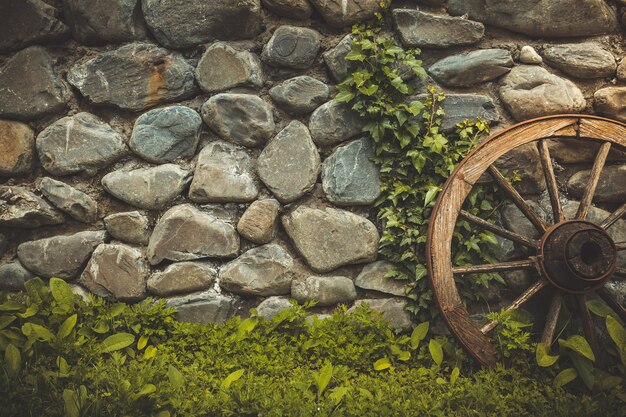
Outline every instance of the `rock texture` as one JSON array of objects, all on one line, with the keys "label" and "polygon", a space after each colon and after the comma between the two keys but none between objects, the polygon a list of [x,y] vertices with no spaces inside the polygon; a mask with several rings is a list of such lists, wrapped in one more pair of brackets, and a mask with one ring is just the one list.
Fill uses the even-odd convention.
[{"label": "rock texture", "polygon": [[477,43],[483,38],[485,29],[482,23],[477,22],[457,17],[442,16],[423,12],[418,10],[404,9],[395,9],[393,12],[393,17],[398,33],[403,44],[408,47],[417,47],[446,48],[456,46],[471,45]]},{"label": "rock texture", "polygon": [[114,213],[104,218],[104,224],[109,234],[114,238],[125,242],[147,246],[151,233],[149,219],[138,211],[130,212]]},{"label": "rock texture", "polygon": [[308,76],[299,76],[287,80],[280,84],[270,89],[269,93],[272,99],[283,109],[292,114],[306,114],[314,110],[329,99],[330,88],[323,82]]},{"label": "rock texture", "polygon": [[242,237],[252,242],[259,244],[265,244],[270,242],[274,237],[276,233],[277,219],[280,208],[280,203],[273,199],[264,199],[253,202],[245,211],[237,224],[237,230]]},{"label": "rock texture", "polygon": [[381,4],[388,5],[392,2],[389,0],[356,0],[350,1],[328,0],[309,0],[312,4],[323,17],[326,22],[331,26],[339,28],[351,25],[362,20],[366,20],[381,10]]},{"label": "rock texture", "polygon": [[281,16],[287,17],[289,18],[303,20],[309,18],[313,12],[313,9],[308,0],[261,0],[264,7]]},{"label": "rock texture", "polygon": [[512,56],[509,51],[502,49],[484,49],[451,56],[438,61],[429,68],[430,75],[438,82],[446,86],[465,87],[493,80],[509,72],[513,64]]},{"label": "rock texture", "polygon": [[399,330],[407,330],[411,328],[413,324],[413,321],[409,312],[407,309],[408,303],[406,300],[395,298],[389,298],[385,299],[364,299],[355,301],[355,307],[365,303],[373,310],[381,314],[383,320],[388,321],[391,326]]},{"label": "rock texture", "polygon": [[0,176],[16,176],[29,173],[34,168],[35,144],[35,136],[33,130],[26,124],[18,122],[6,120],[0,120]]},{"label": "rock texture", "polygon": [[600,114],[607,117],[616,119],[623,122],[626,122],[626,87],[606,87],[595,92],[594,97],[594,109]]},{"label": "rock texture", "polygon": [[[222,323],[236,314],[238,310],[237,301],[231,297],[220,295],[207,295],[202,297],[198,297],[192,301],[176,304],[180,301],[173,299],[167,303],[177,310],[176,316],[177,320],[184,322],[190,322],[204,324],[217,324]],[[184,297],[182,300],[186,300]]]},{"label": "rock texture", "polygon": [[350,52],[352,43],[352,35],[350,34],[343,38],[335,47],[323,53],[323,59],[334,81],[339,82],[343,81],[347,76],[350,70],[353,66],[351,61],[346,60],[346,55]]},{"label": "rock texture", "polygon": [[320,47],[320,34],[316,31],[312,29],[290,26],[280,26],[274,33],[271,39],[265,46],[261,58],[270,65],[277,66],[282,66],[297,69],[305,69],[311,66],[316,57]]},{"label": "rock texture", "polygon": [[596,78],[609,77],[614,75],[617,67],[616,60],[610,52],[594,43],[588,42],[587,43],[555,45],[546,47],[543,52],[543,57],[547,64],[577,78]]},{"label": "rock texture", "polygon": [[282,311],[292,308],[292,304],[288,298],[279,296],[273,296],[269,297],[260,303],[256,308],[258,316],[263,318],[266,320],[271,320],[278,314]]},{"label": "rock texture", "polygon": [[217,42],[208,47],[200,60],[196,69],[196,79],[201,89],[206,92],[218,92],[241,86],[260,88],[263,86],[263,74],[260,61],[257,55],[245,50],[238,50],[227,44],[222,42]]},{"label": "rock texture", "polygon": [[516,169],[522,180],[515,183],[514,188],[523,195],[528,194],[539,194],[546,188],[545,177],[542,167],[538,150],[534,143],[523,145],[511,150],[505,154],[496,161],[497,168],[505,172],[509,172]]},{"label": "rock texture", "polygon": [[[613,165],[609,166],[605,166],[600,177],[594,196],[594,202],[604,202],[621,203],[626,201],[626,188],[620,185],[626,184],[626,165]],[[570,177],[567,183],[567,190],[573,196],[578,198],[582,197],[589,183],[591,170],[584,170],[576,173]]]},{"label": "rock texture", "polygon": [[302,281],[298,280],[294,280],[291,287],[291,293],[293,298],[301,303],[309,301],[316,301],[318,306],[330,306],[342,303],[350,303],[355,300],[357,296],[356,289],[353,282],[349,278],[342,276],[311,276]]},{"label": "rock texture", "polygon": [[522,64],[536,65],[543,63],[543,59],[532,46],[524,45],[521,49],[519,59]]},{"label": "rock texture", "polygon": [[150,292],[159,296],[167,296],[179,293],[189,293],[195,291],[205,290],[211,288],[216,280],[217,276],[217,270],[210,264],[202,262],[178,262],[170,265],[162,271],[153,274],[147,281],[147,287]]},{"label": "rock texture", "polygon": [[[493,100],[489,96],[469,94],[446,94],[442,104],[444,111],[441,128],[445,132],[453,131],[458,123],[466,120],[475,120],[479,118],[490,123],[490,125],[496,125],[499,121],[500,115]],[[424,94],[420,94],[409,99],[408,101],[418,100],[423,102],[428,96]]]},{"label": "rock texture", "polygon": [[48,225],[56,225],[64,223],[65,219],[63,215],[51,205],[24,187],[0,186],[0,227],[32,229]]},{"label": "rock texture", "polygon": [[402,281],[396,280],[388,276],[394,269],[394,265],[386,261],[378,261],[373,263],[366,265],[355,279],[355,286],[367,290],[371,290],[398,296],[405,296],[409,290],[409,286],[406,281]]},{"label": "rock texture", "polygon": [[316,109],[311,116],[309,123],[309,128],[314,142],[321,147],[335,145],[353,138],[361,133],[364,123],[362,118],[346,104],[329,101]]},{"label": "rock texture", "polygon": [[67,184],[48,177],[45,177],[40,184],[40,190],[44,197],[60,210],[66,213],[76,220],[85,223],[94,223],[97,219],[97,203],[92,197],[74,188]]},{"label": "rock texture", "polygon": [[6,264],[0,266],[0,290],[7,291],[21,291],[25,289],[24,284],[27,281],[35,277],[36,276],[23,267],[19,261]]}]

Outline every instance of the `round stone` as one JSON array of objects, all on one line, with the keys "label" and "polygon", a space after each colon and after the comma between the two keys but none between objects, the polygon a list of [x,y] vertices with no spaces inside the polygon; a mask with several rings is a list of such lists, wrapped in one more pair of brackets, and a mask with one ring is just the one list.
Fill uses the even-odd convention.
[{"label": "round stone", "polygon": [[35,135],[28,125],[19,122],[0,120],[0,176],[12,176],[30,173],[33,169],[35,148]]}]

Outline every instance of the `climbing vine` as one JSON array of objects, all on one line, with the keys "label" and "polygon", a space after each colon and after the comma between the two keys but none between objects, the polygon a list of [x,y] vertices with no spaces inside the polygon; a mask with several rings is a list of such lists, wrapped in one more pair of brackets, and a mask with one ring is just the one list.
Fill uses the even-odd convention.
[{"label": "climbing vine", "polygon": [[[373,22],[354,25],[352,32],[352,47],[346,58],[353,68],[351,74],[339,84],[336,101],[350,104],[367,122],[364,129],[375,144],[375,162],[379,168],[382,182],[382,192],[375,205],[382,232],[380,243],[380,253],[397,266],[389,278],[411,281],[413,288],[409,295],[415,302],[411,309],[422,320],[434,314],[433,309],[429,310],[431,294],[427,283],[424,250],[429,217],[436,198],[445,181],[457,165],[489,132],[489,126],[481,120],[459,122],[454,132],[443,132],[442,125],[444,96],[429,86],[427,94],[417,95],[420,82],[427,75],[419,59],[420,49],[403,49],[393,37],[384,31],[385,19],[379,13]],[[454,233],[453,250],[453,263],[459,265],[491,261],[490,247],[498,242],[491,232],[477,230],[467,222],[460,220]],[[493,219],[497,209],[497,194],[492,185],[474,187],[466,202],[465,210],[485,219]],[[502,280],[497,274],[483,274],[464,277],[459,287],[464,295],[477,298],[492,279]]]}]

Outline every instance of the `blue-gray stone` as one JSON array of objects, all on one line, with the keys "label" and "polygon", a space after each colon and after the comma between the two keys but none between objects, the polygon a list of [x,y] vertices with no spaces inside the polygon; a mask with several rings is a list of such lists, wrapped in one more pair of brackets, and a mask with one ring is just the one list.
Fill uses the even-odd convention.
[{"label": "blue-gray stone", "polygon": [[60,181],[55,180],[46,176],[41,182],[40,190],[46,199],[58,208],[80,222],[87,223],[94,223],[97,219],[97,204],[95,200],[88,195]]},{"label": "blue-gray stone", "polygon": [[503,49],[483,49],[460,54],[447,57],[438,61],[427,70],[433,78],[438,82],[446,86],[465,87],[481,83],[495,79],[509,72],[514,63],[510,52]]},{"label": "blue-gray stone", "polygon": [[[444,131],[453,131],[458,123],[466,120],[475,120],[479,118],[493,125],[498,123],[500,116],[494,102],[490,97],[482,95],[464,94],[446,94],[442,104],[443,108],[445,112],[442,121],[441,129]],[[421,94],[411,98],[411,100],[416,100],[423,101],[430,97],[428,94]]]},{"label": "blue-gray stone", "polygon": [[286,67],[296,69],[305,69],[310,67],[314,62],[320,47],[321,36],[317,31],[306,28],[290,26],[285,25],[277,28],[272,37],[265,47],[262,54],[262,60],[268,64],[273,66]]},{"label": "blue-gray stone", "polygon": [[17,261],[8,264],[0,265],[0,290],[13,291],[20,291],[25,290],[24,283],[30,279],[34,278],[35,275],[23,267],[19,261]]},{"label": "blue-gray stone", "polygon": [[294,114],[305,114],[311,112],[328,100],[330,92],[329,87],[323,82],[308,76],[299,76],[287,80],[269,90],[269,94],[278,105],[289,113]]},{"label": "blue-gray stone", "polygon": [[430,14],[418,10],[406,9],[394,9],[393,14],[394,22],[403,45],[410,47],[421,47],[446,48],[454,46],[469,45],[477,43],[483,38],[485,29],[483,24],[462,18]]}]

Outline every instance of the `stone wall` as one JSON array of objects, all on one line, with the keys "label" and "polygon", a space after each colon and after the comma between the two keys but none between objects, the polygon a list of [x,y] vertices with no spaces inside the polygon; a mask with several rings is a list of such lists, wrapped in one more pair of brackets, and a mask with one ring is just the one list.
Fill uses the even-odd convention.
[{"label": "stone wall", "polygon": [[[75,289],[133,303],[148,296],[168,297],[182,319],[215,323],[254,306],[266,317],[295,300],[316,300],[321,308],[366,301],[389,316],[397,327],[409,327],[404,284],[383,278],[390,265],[377,258],[378,231],[373,203],[380,191],[376,167],[369,161],[373,146],[359,134],[363,123],[348,109],[332,102],[335,86],[349,71],[345,56],[350,46],[349,26],[378,12],[380,0],[114,0],[98,2],[82,0],[0,0],[0,288],[16,290],[30,277],[60,277],[76,284]],[[395,1],[391,6],[396,35],[406,47],[421,47],[430,82],[446,93],[444,128],[451,129],[460,119],[482,117],[496,129],[533,117],[559,113],[594,113],[626,121],[626,61],[619,63],[624,53],[621,1],[585,0],[526,0],[495,2],[484,0]],[[552,152],[559,165],[559,179],[572,200],[580,197],[593,150],[554,146]],[[522,170],[521,191],[542,206],[545,186],[534,147],[513,152],[502,165]],[[617,164],[610,168],[600,186],[596,217],[625,199],[626,166]],[[502,223],[519,232],[528,227],[515,208],[503,207]],[[502,241],[500,259],[511,259],[519,249]],[[613,229],[626,241],[624,221]],[[511,287],[528,277],[511,276]]]}]

